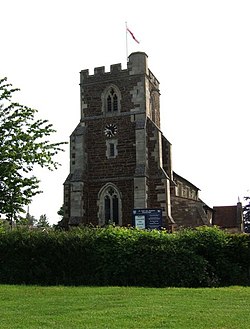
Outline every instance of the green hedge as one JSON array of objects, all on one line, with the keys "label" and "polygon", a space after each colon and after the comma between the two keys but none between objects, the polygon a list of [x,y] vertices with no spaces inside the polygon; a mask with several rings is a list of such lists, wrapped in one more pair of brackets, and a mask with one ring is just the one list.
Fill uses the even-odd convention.
[{"label": "green hedge", "polygon": [[208,287],[234,285],[250,285],[250,236],[245,234],[228,234],[216,228],[203,227],[191,230],[185,230],[172,234],[162,231],[148,231],[126,228],[109,227],[104,229],[98,228],[92,228],[76,229],[68,232],[54,231],[43,232],[15,230],[11,232],[0,232],[0,283],[17,284],[64,285],[114,285],[164,287]]}]

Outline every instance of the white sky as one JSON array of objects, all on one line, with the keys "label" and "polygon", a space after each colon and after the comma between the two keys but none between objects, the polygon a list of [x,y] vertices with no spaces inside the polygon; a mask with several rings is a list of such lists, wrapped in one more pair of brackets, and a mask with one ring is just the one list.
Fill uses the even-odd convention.
[{"label": "white sky", "polygon": [[[92,75],[94,67],[105,66],[108,72],[111,64],[122,63],[122,67],[126,69],[126,40],[125,21],[140,42],[138,46],[128,34],[128,52],[143,51],[148,55],[149,68],[160,82],[161,100],[161,129],[172,144],[173,170],[201,189],[200,198],[210,206],[235,205],[238,199],[250,193],[249,151],[250,67],[250,0],[244,0],[115,0],[0,0],[0,76],[7,76],[9,82],[22,90],[15,96],[20,103],[38,109],[40,118],[49,120],[58,132],[53,137],[53,141],[69,141],[69,136],[80,120],[79,72],[83,69],[89,69]],[[41,180],[40,186],[44,193],[35,197],[30,207],[30,213],[37,218],[42,214],[46,214],[51,223],[57,223],[60,217],[56,214],[63,202],[63,183],[69,172],[69,146],[65,146],[65,152],[58,158],[62,165],[57,171],[51,172],[39,168],[35,173]]]}]

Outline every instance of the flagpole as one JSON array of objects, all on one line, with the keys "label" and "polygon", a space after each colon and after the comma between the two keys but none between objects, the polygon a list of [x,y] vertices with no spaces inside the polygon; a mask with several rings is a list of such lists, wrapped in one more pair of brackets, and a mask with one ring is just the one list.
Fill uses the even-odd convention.
[{"label": "flagpole", "polygon": [[126,32],[126,60],[128,63],[128,44],[127,31],[128,33],[127,28],[127,22],[125,22]]}]

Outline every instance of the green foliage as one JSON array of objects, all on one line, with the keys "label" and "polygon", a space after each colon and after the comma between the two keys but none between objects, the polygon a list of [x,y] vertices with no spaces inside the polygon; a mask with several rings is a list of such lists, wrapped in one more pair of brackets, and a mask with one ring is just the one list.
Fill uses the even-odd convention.
[{"label": "green foliage", "polygon": [[250,233],[250,198],[249,196],[245,196],[247,197],[244,197],[244,199],[246,203],[243,207],[243,218],[244,230],[246,233]]},{"label": "green foliage", "polygon": [[[230,257],[226,257],[230,235],[216,227],[205,227],[199,227],[194,230],[187,229],[179,233],[179,242],[182,248],[191,250],[197,255],[207,262],[206,270],[211,282],[210,281],[211,286],[227,285],[231,283],[231,279],[233,275],[232,271],[235,265]],[[240,271],[240,268],[237,268],[237,271]],[[236,285],[238,282],[235,282]]]},{"label": "green foliage", "polygon": [[234,285],[248,285],[250,281],[249,275],[250,261],[250,237],[246,235],[231,235],[214,228],[201,228],[169,234],[165,231],[148,231],[135,229],[114,227],[110,226],[106,228],[92,228],[74,229],[68,232],[63,231],[19,230],[0,233],[0,283],[38,284],[51,285],[57,284],[72,285],[108,285],[162,287],[208,287]]},{"label": "green foliage", "polygon": [[62,205],[58,211],[57,213],[60,217],[61,215],[61,218],[63,218],[65,210],[64,212],[64,206]]},{"label": "green foliage", "polygon": [[55,132],[52,125],[47,120],[37,119],[35,118],[37,111],[12,100],[13,95],[18,89],[12,88],[11,84],[7,83],[7,79],[0,79],[0,138],[1,142],[0,147],[0,213],[4,213],[9,220],[16,220],[18,212],[24,212],[23,206],[29,204],[33,196],[39,193],[39,182],[38,178],[31,174],[35,165],[46,167],[51,170],[56,169],[60,164],[53,159],[57,154],[64,149],[60,148],[64,143],[52,143],[47,139],[51,134]]},{"label": "green foliage", "polygon": [[43,216],[42,214],[37,222],[37,227],[39,228],[43,228],[50,227],[50,225],[47,217],[46,214],[43,214]]},{"label": "green foliage", "polygon": [[1,233],[5,232],[9,230],[9,226],[11,226],[8,224],[10,223],[5,220],[0,219],[0,233]]}]

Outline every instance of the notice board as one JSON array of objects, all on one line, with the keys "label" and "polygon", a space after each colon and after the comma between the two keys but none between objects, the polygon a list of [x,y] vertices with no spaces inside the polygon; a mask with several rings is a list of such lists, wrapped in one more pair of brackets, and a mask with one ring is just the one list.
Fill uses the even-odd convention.
[{"label": "notice board", "polygon": [[158,230],[162,229],[162,209],[149,209],[145,208],[147,209],[134,209],[133,212],[133,225],[135,228],[146,229],[158,229]]}]

